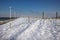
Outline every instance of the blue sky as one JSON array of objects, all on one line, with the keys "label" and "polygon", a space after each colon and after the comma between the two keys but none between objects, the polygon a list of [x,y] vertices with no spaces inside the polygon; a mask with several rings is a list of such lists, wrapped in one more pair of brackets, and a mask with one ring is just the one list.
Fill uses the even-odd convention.
[{"label": "blue sky", "polygon": [[18,13],[17,14],[17,16],[23,15],[27,15],[40,16],[44,10],[46,16],[55,16],[55,14],[56,10],[59,14],[60,16],[60,0],[0,0],[0,16],[9,16],[9,6],[12,6],[12,16],[14,16],[14,12]]}]

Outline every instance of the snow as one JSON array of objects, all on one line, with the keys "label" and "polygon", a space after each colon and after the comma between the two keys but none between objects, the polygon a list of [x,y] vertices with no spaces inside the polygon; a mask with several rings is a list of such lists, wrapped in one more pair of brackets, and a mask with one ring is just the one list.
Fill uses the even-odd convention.
[{"label": "snow", "polygon": [[0,40],[60,40],[60,19],[45,19],[31,18],[30,19],[27,17],[22,17],[18,18],[15,20],[2,25],[0,25]]}]

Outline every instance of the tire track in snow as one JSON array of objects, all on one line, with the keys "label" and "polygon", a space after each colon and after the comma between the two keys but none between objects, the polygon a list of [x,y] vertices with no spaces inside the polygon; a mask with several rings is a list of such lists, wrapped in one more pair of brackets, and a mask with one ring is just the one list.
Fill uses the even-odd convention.
[{"label": "tire track in snow", "polygon": [[17,36],[21,35],[24,31],[28,29],[30,26],[31,25],[35,23],[35,20],[33,23],[32,21],[28,23],[23,27],[27,26],[25,27],[27,28],[24,28],[17,33],[17,34],[10,38],[10,40],[16,40]]},{"label": "tire track in snow", "polygon": [[[23,32],[23,33],[18,36],[16,40],[22,40],[19,38],[23,36],[20,36],[24,33],[25,34],[24,32],[28,33],[32,32],[30,31],[35,29],[32,29],[37,27],[36,23],[40,21],[38,19],[37,22],[36,20],[34,24],[33,22],[33,24],[29,26],[30,27]],[[27,35],[28,35],[28,34],[27,33]],[[23,38],[22,37],[22,39],[23,39]],[[25,40],[25,39],[24,38],[24,40]]]}]

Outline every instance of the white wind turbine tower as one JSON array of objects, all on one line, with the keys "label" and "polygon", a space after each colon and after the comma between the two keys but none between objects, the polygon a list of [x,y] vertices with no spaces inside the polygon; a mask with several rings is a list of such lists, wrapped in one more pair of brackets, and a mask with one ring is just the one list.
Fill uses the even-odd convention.
[{"label": "white wind turbine tower", "polygon": [[[11,19],[11,9],[12,7],[10,5],[9,9],[10,7],[10,21]],[[12,27],[10,22],[10,29]]]},{"label": "white wind turbine tower", "polygon": [[9,9],[10,7],[10,20],[11,18],[11,9],[12,7],[10,5]]},{"label": "white wind turbine tower", "polygon": [[15,10],[14,13],[14,17],[17,18],[17,15]]}]

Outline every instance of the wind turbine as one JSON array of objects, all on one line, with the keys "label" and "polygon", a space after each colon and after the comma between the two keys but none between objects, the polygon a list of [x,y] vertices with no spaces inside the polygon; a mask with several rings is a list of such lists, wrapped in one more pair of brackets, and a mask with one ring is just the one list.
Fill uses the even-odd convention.
[{"label": "wind turbine", "polygon": [[45,15],[44,14],[44,10],[42,14],[42,19],[44,19]]},{"label": "wind turbine", "polygon": [[[10,5],[9,9],[10,7],[10,21],[11,19],[11,9],[12,7]],[[10,29],[12,27],[10,22]]]},{"label": "wind turbine", "polygon": [[9,9],[10,7],[10,20],[11,18],[11,11],[12,7],[10,5]]},{"label": "wind turbine", "polygon": [[58,12],[56,12],[56,20],[58,17]]},{"label": "wind turbine", "polygon": [[15,10],[14,13],[14,17],[17,18],[17,15]]}]

